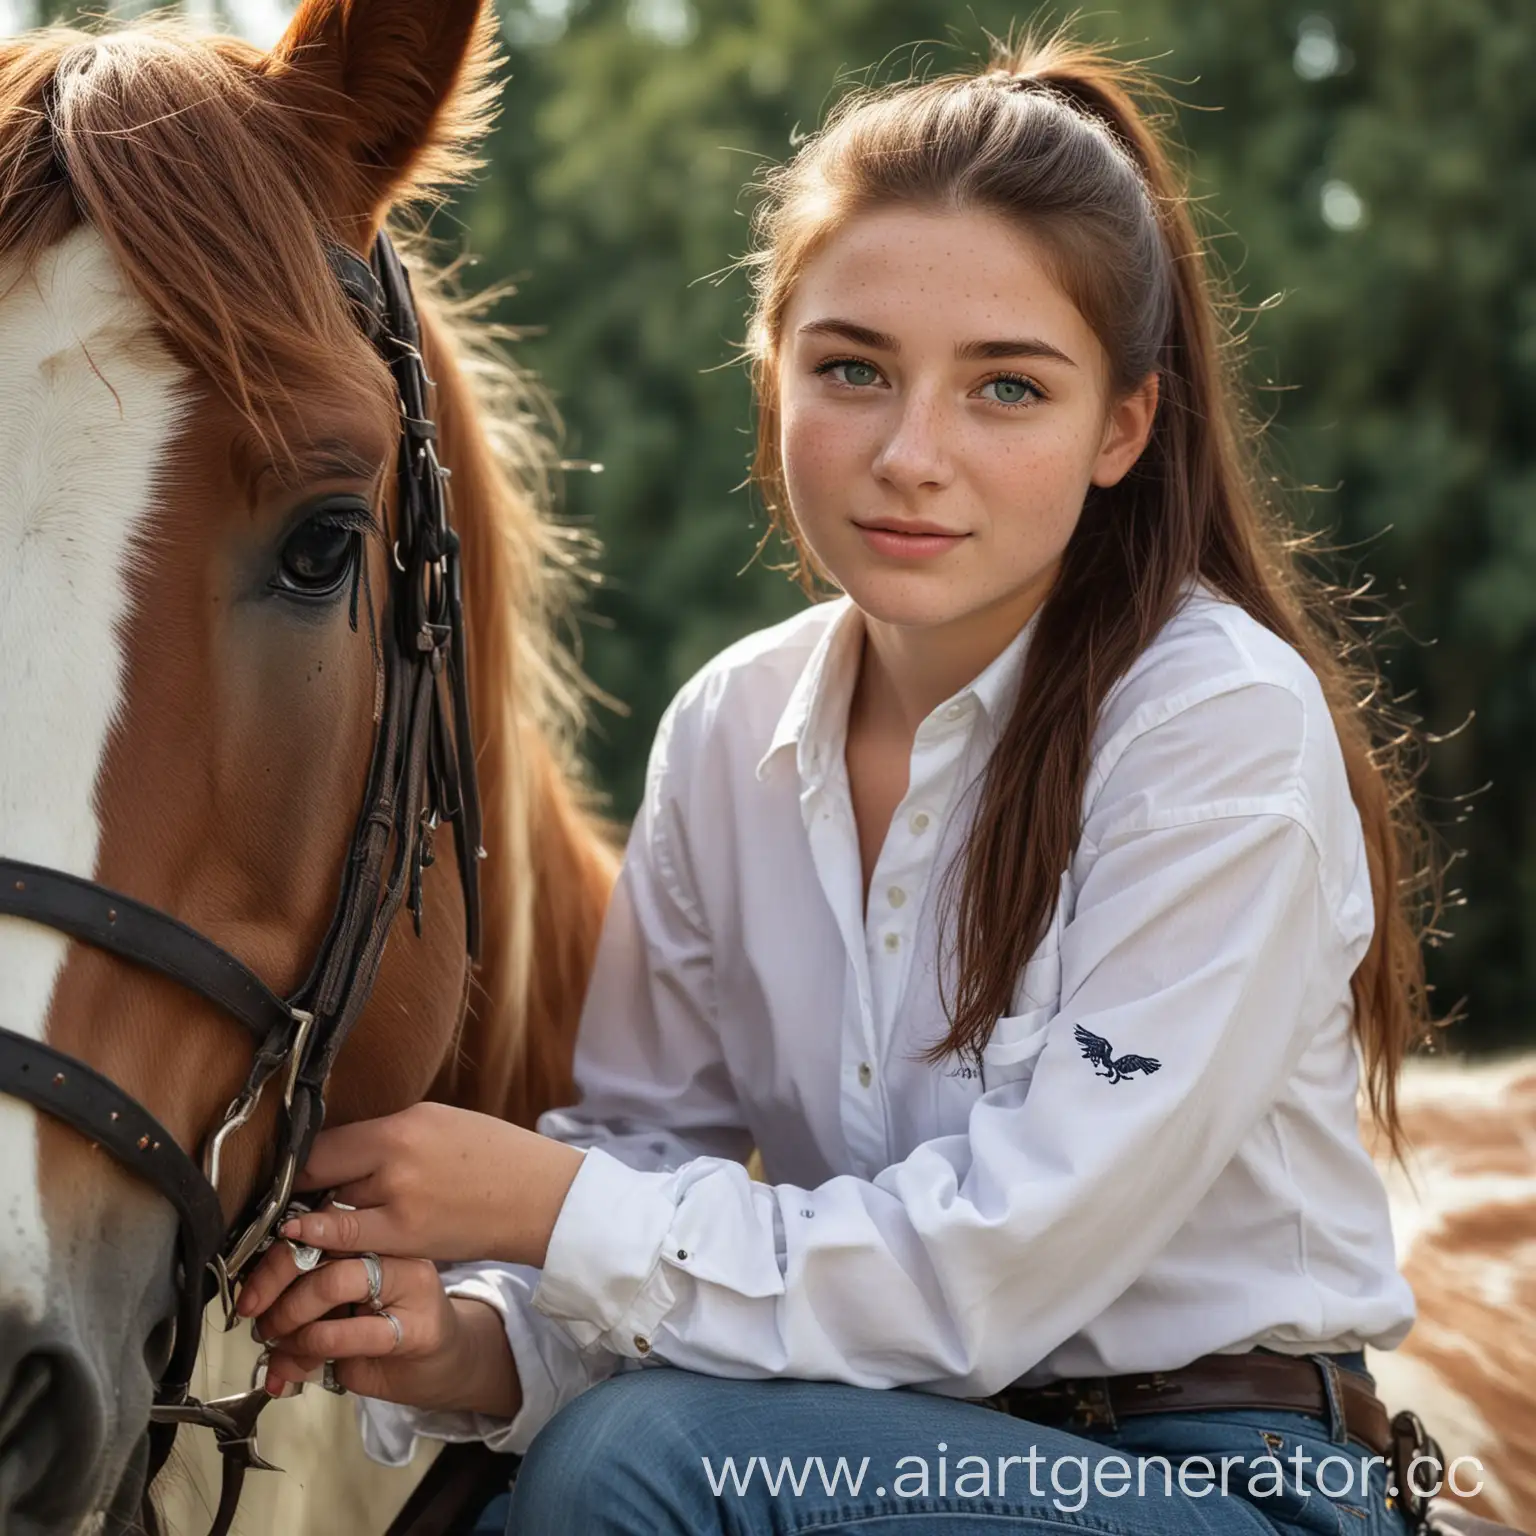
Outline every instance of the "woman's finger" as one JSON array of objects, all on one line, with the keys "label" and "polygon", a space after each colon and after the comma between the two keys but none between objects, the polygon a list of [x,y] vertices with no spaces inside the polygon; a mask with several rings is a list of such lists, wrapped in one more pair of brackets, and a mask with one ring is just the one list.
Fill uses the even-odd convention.
[{"label": "woman's finger", "polygon": [[303,1384],[318,1379],[324,1367],[324,1358],[291,1354],[284,1351],[275,1351],[268,1360],[262,1386],[269,1396],[277,1397],[282,1395],[288,1386]]},{"label": "woman's finger", "polygon": [[235,1310],[241,1317],[254,1317],[270,1308],[280,1294],[300,1277],[293,1251],[287,1242],[273,1244],[242,1283]]},{"label": "woman's finger", "polygon": [[242,1283],[236,1303],[236,1314],[245,1317],[256,1316],[270,1308],[280,1294],[314,1268],[313,1264],[301,1269],[293,1243],[285,1240],[273,1243]]},{"label": "woman's finger", "polygon": [[305,1166],[295,1182],[295,1190],[307,1190],[333,1188],[358,1182],[378,1170],[386,1160],[390,1136],[390,1118],[362,1121],[319,1132]]},{"label": "woman's finger", "polygon": [[[343,1306],[358,1304],[372,1305],[375,1299],[370,1293],[369,1266],[359,1257],[332,1260],[303,1276],[278,1294],[272,1305],[257,1317],[257,1330],[260,1338],[287,1340],[300,1328]],[[390,1261],[379,1260],[380,1291],[376,1301],[382,1306],[399,1299],[402,1287],[398,1275],[392,1273]]]},{"label": "woman's finger", "polygon": [[388,1195],[382,1170],[376,1170],[357,1180],[332,1187],[327,1205],[338,1204],[359,1209],[378,1207],[387,1203]]},{"label": "woman's finger", "polygon": [[398,1252],[399,1236],[387,1208],[375,1206],[350,1211],[329,1207],[317,1212],[292,1218],[279,1228],[282,1237],[330,1252]]},{"label": "woman's finger", "polygon": [[429,1347],[420,1336],[418,1315],[402,1309],[400,1314],[389,1312],[364,1314],[354,1317],[322,1319],[299,1329],[285,1340],[285,1351],[323,1359],[378,1358],[398,1354],[422,1353]]}]

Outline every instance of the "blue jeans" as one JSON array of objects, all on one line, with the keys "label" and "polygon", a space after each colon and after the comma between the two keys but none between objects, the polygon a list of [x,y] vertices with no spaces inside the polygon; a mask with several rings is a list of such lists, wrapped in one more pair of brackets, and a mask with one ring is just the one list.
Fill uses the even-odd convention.
[{"label": "blue jeans", "polygon": [[1147,1415],[1081,1434],[1039,1427],[978,1405],[911,1391],[876,1391],[829,1383],[731,1381],[660,1367],[601,1382],[569,1405],[535,1438],[510,1494],[485,1512],[476,1534],[527,1536],[785,1536],[791,1532],[847,1530],[861,1536],[1001,1536],[1005,1533],[1099,1532],[1109,1536],[1226,1536],[1319,1533],[1323,1536],[1403,1536],[1407,1524],[1387,1500],[1385,1466],[1333,1426],[1307,1415],[1245,1411]]}]

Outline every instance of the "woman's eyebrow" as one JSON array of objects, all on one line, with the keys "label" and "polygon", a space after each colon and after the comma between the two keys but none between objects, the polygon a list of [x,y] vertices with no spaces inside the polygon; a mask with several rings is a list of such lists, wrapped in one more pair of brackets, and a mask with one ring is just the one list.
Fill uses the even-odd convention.
[{"label": "woman's eyebrow", "polygon": [[[975,341],[957,344],[955,354],[958,361],[969,361],[1026,358],[1057,361],[1075,367],[1075,362],[1058,348],[1038,338]],[[898,354],[901,350],[899,342],[894,336],[848,320],[829,318],[809,322],[798,329],[801,336],[825,335],[838,337],[869,349]]]},{"label": "woman's eyebrow", "polygon": [[829,318],[809,322],[799,328],[799,335],[825,335],[836,336],[872,350],[886,351],[894,354],[900,351],[900,345],[894,336],[844,319]]},{"label": "woman's eyebrow", "polygon": [[994,360],[1008,358],[1025,358],[1053,360],[1075,367],[1075,362],[1058,348],[1038,338],[1013,339],[969,342],[956,347],[956,356],[960,361]]}]

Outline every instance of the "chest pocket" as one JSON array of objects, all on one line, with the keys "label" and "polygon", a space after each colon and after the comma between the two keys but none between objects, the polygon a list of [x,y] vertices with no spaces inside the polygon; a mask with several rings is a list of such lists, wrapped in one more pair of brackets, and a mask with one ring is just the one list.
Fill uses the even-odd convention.
[{"label": "chest pocket", "polygon": [[1054,913],[1045,935],[1023,971],[1014,995],[1015,1012],[999,1018],[981,1057],[982,1086],[984,1092],[1012,1082],[1028,1084],[1060,1003],[1061,979],[1060,940],[1070,902],[1067,874],[1061,875]]}]

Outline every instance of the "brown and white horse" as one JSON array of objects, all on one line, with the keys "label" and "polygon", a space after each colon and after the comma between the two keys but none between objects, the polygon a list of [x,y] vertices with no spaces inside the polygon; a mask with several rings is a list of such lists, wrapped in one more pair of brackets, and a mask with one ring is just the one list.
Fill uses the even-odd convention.
[{"label": "brown and white horse", "polygon": [[[202,931],[286,995],[302,980],[322,942],[363,794],[377,713],[372,596],[382,592],[399,415],[392,384],[327,269],[327,241],[363,253],[389,209],[462,175],[491,105],[492,26],[479,0],[308,0],[271,53],[155,23],[97,35],[55,30],[0,44],[0,852],[120,889]],[[569,1095],[570,1042],[613,871],[611,847],[582,794],[571,747],[578,689],[552,638],[571,565],[539,503],[541,452],[519,409],[497,419],[476,382],[491,378],[427,302],[425,348],[464,560],[473,700],[486,826],[484,963],[468,975],[458,871],[448,837],[425,878],[425,926],[396,925],[375,993],[331,1080],[332,1121],[382,1114],[431,1094],[523,1120]],[[11,1536],[131,1527],[138,1511],[147,1412],[173,1309],[173,1210],[86,1139],[19,1102],[0,1097],[0,1528]],[[139,1100],[194,1152],[244,1080],[252,1048],[242,1029],[178,985],[30,923],[0,918],[0,1026],[80,1058]],[[265,1173],[271,1114],[244,1128],[225,1155],[222,1203],[231,1220]],[[361,613],[351,613],[354,563],[362,562]]]}]

